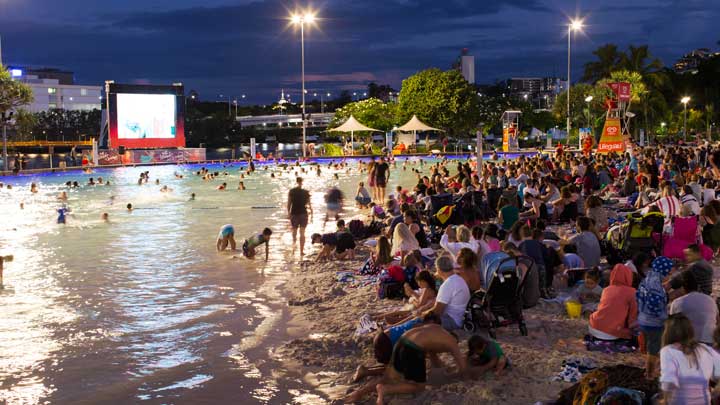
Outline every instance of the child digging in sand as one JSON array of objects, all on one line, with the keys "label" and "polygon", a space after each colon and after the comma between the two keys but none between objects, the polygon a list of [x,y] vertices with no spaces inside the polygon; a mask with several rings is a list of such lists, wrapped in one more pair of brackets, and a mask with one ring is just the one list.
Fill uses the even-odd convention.
[{"label": "child digging in sand", "polygon": [[502,375],[504,371],[510,367],[510,363],[499,344],[495,341],[486,339],[478,335],[473,335],[468,341],[468,373],[472,378],[476,379],[482,376],[487,371],[493,370],[497,376]]}]

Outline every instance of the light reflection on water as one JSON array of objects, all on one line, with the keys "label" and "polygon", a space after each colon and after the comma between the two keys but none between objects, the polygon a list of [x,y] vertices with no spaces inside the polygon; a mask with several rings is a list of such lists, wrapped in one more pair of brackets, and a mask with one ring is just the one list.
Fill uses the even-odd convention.
[{"label": "light reflection on water", "polygon": [[[216,166],[213,170],[230,173],[207,183],[192,174],[199,166],[163,166],[149,168],[123,168],[88,174],[80,173],[10,179],[14,190],[0,189],[0,255],[13,254],[16,259],[5,267],[5,289],[0,291],[0,305],[4,314],[0,327],[0,400],[10,403],[125,402],[147,401],[155,403],[232,400],[261,403],[323,403],[318,395],[281,380],[267,354],[266,339],[283,335],[284,298],[281,287],[300,257],[292,251],[285,210],[287,190],[294,185],[295,176],[288,171],[272,180],[269,172],[260,171],[243,179],[248,190],[236,191],[240,170]],[[213,250],[218,229],[227,222],[235,225],[238,242],[267,226],[274,228],[269,261],[233,259],[231,254],[218,254]],[[338,170],[339,181],[331,177],[337,171],[324,168],[321,178],[313,172],[304,175],[306,188],[310,190],[316,214],[307,230],[309,251],[309,234],[323,231],[324,191],[331,185],[339,185],[350,203],[355,195],[357,182],[367,177]],[[68,191],[70,212],[67,225],[57,225],[55,211],[62,204],[55,198],[60,191]],[[112,186],[84,186],[80,189],[65,189],[64,182],[72,179],[86,185],[89,177],[110,179]],[[389,186],[415,184],[413,172],[396,170]],[[150,170],[151,185],[137,186],[139,172]],[[154,179],[175,190],[171,194],[160,193]],[[29,181],[37,182],[41,192],[30,194]],[[226,181],[230,191],[218,192],[214,187]],[[103,211],[110,215],[110,225],[99,220]],[[136,209],[130,213],[124,207],[131,202]],[[273,209],[249,209],[253,206],[278,207]],[[197,195],[196,201],[187,201],[191,192]],[[334,230],[334,223],[327,223],[325,231]],[[185,179],[174,178],[175,171],[182,173]],[[201,397],[188,396],[191,391],[201,393]],[[358,213],[352,208],[345,216]]]}]

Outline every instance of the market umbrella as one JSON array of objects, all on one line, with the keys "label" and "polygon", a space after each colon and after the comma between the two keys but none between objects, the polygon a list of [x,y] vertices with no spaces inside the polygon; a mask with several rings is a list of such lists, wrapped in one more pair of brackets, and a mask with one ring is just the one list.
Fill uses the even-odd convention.
[{"label": "market umbrella", "polygon": [[[354,143],[354,131],[384,132],[382,131],[368,127],[364,125],[359,122],[351,115],[343,124],[338,127],[330,129],[327,131],[340,132],[351,132],[351,145],[355,144]],[[354,154],[354,150],[350,154]]]}]

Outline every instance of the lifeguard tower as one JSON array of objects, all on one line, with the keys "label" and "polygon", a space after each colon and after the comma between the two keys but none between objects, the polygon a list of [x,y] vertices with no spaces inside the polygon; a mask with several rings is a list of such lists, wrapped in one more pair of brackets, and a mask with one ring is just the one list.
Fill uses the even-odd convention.
[{"label": "lifeguard tower", "polygon": [[503,134],[503,151],[506,152],[519,150],[518,137],[519,136],[521,111],[511,110],[507,110],[502,114]]}]

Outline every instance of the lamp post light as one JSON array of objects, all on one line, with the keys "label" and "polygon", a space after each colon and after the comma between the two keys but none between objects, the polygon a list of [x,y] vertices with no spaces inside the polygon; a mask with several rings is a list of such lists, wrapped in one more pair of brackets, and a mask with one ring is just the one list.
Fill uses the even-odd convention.
[{"label": "lamp post light", "polygon": [[686,96],[681,99],[681,102],[683,105],[684,112],[683,117],[684,115],[683,122],[683,138],[684,142],[686,142],[687,130],[686,131],[687,117],[687,105],[690,100],[690,97]]},{"label": "lamp post light", "polygon": [[313,24],[315,21],[315,15],[311,12],[307,12],[301,15],[299,14],[293,14],[291,17],[291,23],[300,26],[301,34],[301,63],[302,103],[302,153],[303,157],[307,157],[306,136],[306,129],[307,125],[306,121],[305,92],[306,94],[305,85],[305,70],[304,39],[304,29],[306,24]]},{"label": "lamp post light", "polygon": [[[568,140],[570,136],[571,124],[570,106],[571,78],[571,39],[573,31],[580,31],[583,26],[583,21],[579,19],[569,21],[571,22],[568,25],[568,38],[567,79],[567,108],[566,127]],[[581,140],[579,142],[579,148],[582,149]]]},{"label": "lamp post light", "polygon": [[593,97],[594,96],[590,95],[585,98],[585,101],[587,105],[587,113],[588,123],[588,127],[591,127],[591,118],[590,103],[593,99]]}]

